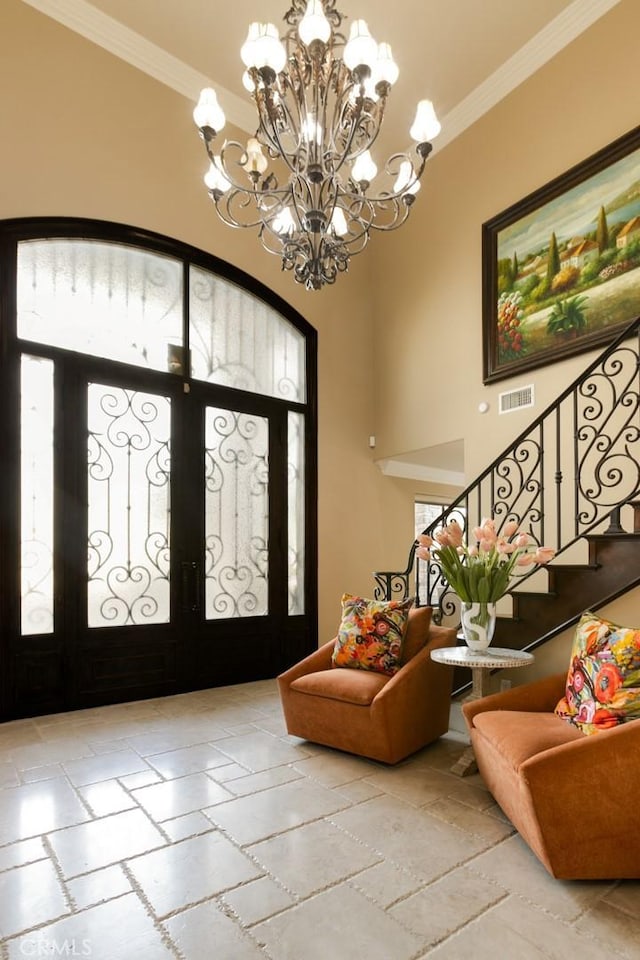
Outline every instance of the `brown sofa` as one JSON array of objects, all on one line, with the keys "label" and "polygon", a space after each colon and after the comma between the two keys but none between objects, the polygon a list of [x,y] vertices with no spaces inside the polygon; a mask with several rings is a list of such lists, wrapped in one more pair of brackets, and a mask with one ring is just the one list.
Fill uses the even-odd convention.
[{"label": "brown sofa", "polygon": [[332,667],[331,660],[335,638],[278,677],[279,690],[288,732],[304,739],[390,764],[396,763],[436,739],[448,730],[452,679],[452,668],[431,660],[430,653],[433,648],[455,645],[455,631],[430,625],[430,608],[420,608],[411,612],[405,640],[404,666],[392,677],[360,669]]},{"label": "brown sofa", "polygon": [[564,693],[567,674],[563,673],[465,704],[463,710],[481,776],[491,793],[528,845],[554,877],[565,879],[640,879],[640,836],[637,811],[640,792],[640,721],[632,721],[588,737],[552,712]]}]

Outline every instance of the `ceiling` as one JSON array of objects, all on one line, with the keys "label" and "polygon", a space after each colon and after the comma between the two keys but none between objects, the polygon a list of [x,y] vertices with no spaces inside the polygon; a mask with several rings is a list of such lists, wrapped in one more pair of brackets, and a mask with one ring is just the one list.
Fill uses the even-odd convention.
[{"label": "ceiling", "polygon": [[[385,0],[335,0],[346,19],[342,30],[347,33],[351,19],[364,16],[375,39],[390,42],[401,75],[390,97],[385,120],[385,146],[396,150],[408,145],[408,132],[418,99],[431,98],[444,128],[434,147],[444,146],[620,0],[403,0],[395,4]],[[238,54],[251,20],[269,20],[280,28],[289,0],[134,0],[23,0],[193,99],[207,82],[216,87],[229,121],[252,133],[255,128],[254,111],[240,80],[243,68]]]}]

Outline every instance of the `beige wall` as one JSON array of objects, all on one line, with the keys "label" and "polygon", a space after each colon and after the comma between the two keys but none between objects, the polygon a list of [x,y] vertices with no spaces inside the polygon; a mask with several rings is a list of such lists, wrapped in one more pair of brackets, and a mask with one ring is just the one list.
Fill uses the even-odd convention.
[{"label": "beige wall", "polygon": [[[637,99],[627,64],[635,62],[640,15],[638,0],[626,0],[459,138],[428,162],[423,188],[409,223],[396,234],[377,238],[370,251],[354,259],[350,273],[319,294],[306,294],[261,248],[254,235],[220,225],[201,184],[205,158],[191,119],[192,105],[182,97],[17,0],[3,0],[0,39],[0,124],[3,143],[0,165],[0,218],[37,215],[83,216],[132,224],[183,240],[234,263],[274,289],[319,330],[319,530],[320,640],[332,634],[342,591],[371,592],[371,570],[404,566],[413,526],[412,497],[429,486],[383,477],[373,460],[463,437],[468,475],[486,463],[528,420],[527,413],[496,418],[495,395],[512,382],[485,388],[481,382],[481,323],[480,230],[482,222],[627,130],[637,122]],[[582,360],[537,370],[524,381],[535,380],[539,410],[575,374]],[[492,403],[491,413],[481,419],[476,406],[485,398]],[[372,432],[379,440],[373,453],[366,442]]]},{"label": "beige wall", "polygon": [[[640,30],[640,4],[635,0],[623,0],[612,10],[469,129],[428,161],[421,191],[410,221],[402,230],[376,243],[372,253],[377,275],[386,277],[374,301],[376,332],[376,428],[379,456],[387,457],[460,438],[465,440],[465,472],[470,480],[530,422],[532,410],[497,416],[498,392],[532,382],[536,389],[536,413],[541,412],[587,363],[585,355],[485,387],[482,382],[481,279],[481,224],[637,125],[638,101],[634,84],[628,82],[625,64],[635,61]],[[490,413],[481,416],[477,409],[481,400],[491,403]]]}]

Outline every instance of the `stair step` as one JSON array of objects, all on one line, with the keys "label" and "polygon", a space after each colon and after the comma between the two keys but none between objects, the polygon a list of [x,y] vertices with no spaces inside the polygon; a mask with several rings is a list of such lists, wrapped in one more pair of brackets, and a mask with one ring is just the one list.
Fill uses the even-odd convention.
[{"label": "stair step", "polygon": [[626,531],[610,533],[594,534],[586,534],[585,539],[590,542],[607,542],[619,540],[627,540],[631,541],[636,540],[640,540],[640,530],[631,532]]}]

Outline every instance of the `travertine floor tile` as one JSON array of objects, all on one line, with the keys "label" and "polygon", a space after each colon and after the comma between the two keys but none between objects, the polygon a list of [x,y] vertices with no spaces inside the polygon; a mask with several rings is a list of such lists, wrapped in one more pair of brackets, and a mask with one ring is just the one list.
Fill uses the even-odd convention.
[{"label": "travertine floor tile", "polygon": [[498,957],[531,960],[563,960],[567,957],[578,957],[582,960],[602,960],[613,955],[604,943],[582,935],[570,925],[558,922],[544,911],[516,896],[510,896],[482,915],[428,954],[429,960],[459,960],[468,956],[478,960],[494,960]]},{"label": "travertine floor tile", "polygon": [[250,844],[337,811],[347,805],[347,801],[334,792],[303,779],[267,790],[251,796],[239,798],[227,803],[223,803],[205,811],[212,821],[223,829],[241,845]]},{"label": "travertine floor tile", "polygon": [[392,907],[388,913],[424,939],[430,944],[434,944],[448,936],[506,896],[508,892],[495,883],[475,875],[465,868],[459,868]]},{"label": "travertine floor tile", "polygon": [[481,811],[476,810],[447,796],[426,805],[425,809],[431,814],[472,834],[497,843],[514,832],[513,827]]},{"label": "travertine floor tile", "polygon": [[296,747],[261,731],[255,731],[242,736],[232,737],[216,742],[216,746],[232,760],[253,771],[257,772],[286,763],[292,763],[307,756],[303,746]]},{"label": "travertine floor tile", "polygon": [[58,831],[50,835],[50,841],[66,878],[89,872],[161,846],[167,843],[142,810],[136,809]]},{"label": "travertine floor tile", "polygon": [[7,938],[70,912],[67,904],[53,864],[47,859],[13,869],[0,874],[0,938]]},{"label": "travertine floor tile", "polygon": [[284,890],[269,877],[265,876],[224,893],[222,898],[232,911],[237,915],[244,926],[254,924],[271,916],[291,906],[294,902],[293,897]]},{"label": "travertine floor tile", "polygon": [[362,779],[381,769],[380,765],[370,761],[327,749],[324,753],[310,758],[296,761],[294,765],[295,769],[306,776],[319,782],[328,787],[335,787]]},{"label": "travertine floor tile", "polygon": [[19,771],[47,765],[65,762],[80,758],[93,756],[93,752],[85,740],[68,739],[45,742],[38,742],[8,750],[8,758]]},{"label": "travertine floor tile", "polygon": [[148,765],[132,750],[127,749],[93,757],[69,761],[64,763],[65,770],[70,781],[76,786],[81,786],[135,773],[144,771],[148,769]]},{"label": "travertine floor tile", "polygon": [[640,954],[640,917],[631,915],[625,911],[605,902],[601,902],[596,904],[581,917],[575,924],[575,928],[578,932],[597,938],[608,951],[616,951],[629,960],[636,960]]},{"label": "travertine floor tile", "polygon": [[75,910],[81,910],[121,896],[131,891],[131,885],[121,866],[118,864],[104,868],[74,879],[67,881],[67,886],[75,905]]},{"label": "travertine floor tile", "polygon": [[[290,766],[279,766],[258,773],[245,775],[229,780],[225,780],[225,789],[235,796],[245,796],[251,794],[302,778],[302,774]],[[217,770],[208,774],[217,781]]]},{"label": "travertine floor tile", "polygon": [[640,882],[631,880],[625,880],[618,884],[604,895],[603,899],[608,903],[640,919]]},{"label": "travertine floor tile", "polygon": [[448,871],[489,846],[488,842],[472,836],[429,815],[425,809],[417,809],[395,798],[386,795],[371,800],[331,817],[333,822],[371,846],[394,863],[402,866],[423,881],[429,881]]},{"label": "travertine floor tile", "polygon": [[170,779],[204,771],[229,764],[229,759],[211,744],[205,743],[186,747],[146,757],[149,764],[157,770],[165,779]]},{"label": "travertine floor tile", "polygon": [[388,768],[379,768],[366,775],[366,781],[381,790],[408,803],[418,806],[424,805],[448,794],[455,785],[452,775],[433,770],[427,775],[423,766],[417,764]]},{"label": "travertine floor tile", "polygon": [[118,778],[121,785],[130,791],[146,786],[162,782],[162,777],[153,769],[150,768],[142,772],[132,774]]},{"label": "travertine floor tile", "polygon": [[21,771],[20,780],[24,783],[31,783],[49,779],[57,778],[65,776],[65,771],[61,763],[54,763],[30,768]]},{"label": "travertine floor tile", "polygon": [[96,817],[100,817],[119,812],[136,807],[136,803],[117,780],[107,780],[79,788],[78,792],[89,806]]},{"label": "travertine floor tile", "polygon": [[335,788],[338,793],[352,803],[359,803],[382,795],[383,791],[373,785],[366,780],[355,780],[348,783],[342,784]]},{"label": "travertine floor tile", "polygon": [[163,821],[162,826],[163,831],[169,836],[172,842],[177,842],[184,839],[204,833],[209,832],[216,829],[210,820],[200,811],[196,811],[171,820]]},{"label": "travertine floor tile", "polygon": [[22,960],[26,957],[56,957],[73,956],[71,950],[76,949],[76,956],[87,957],[91,960],[133,960],[139,958],[146,960],[175,960],[175,954],[165,941],[135,894],[131,893],[122,897],[83,911],[29,934],[22,935],[8,944],[8,960]]},{"label": "travertine floor tile", "polygon": [[16,768],[13,764],[6,762],[2,762],[0,765],[0,789],[19,785],[20,781]]},{"label": "travertine floor tile", "polygon": [[180,955],[183,960],[214,960],[214,957],[223,960],[266,960],[265,954],[257,945],[249,933],[245,933],[214,904],[209,902],[201,904],[183,912],[165,921],[164,925],[169,935],[180,951]]},{"label": "travertine floor tile", "polygon": [[224,890],[259,877],[262,871],[218,831],[185,840],[132,860],[127,864],[157,916],[165,916],[185,907],[210,898]]},{"label": "travertine floor tile", "polygon": [[348,881],[350,886],[364,894],[367,898],[379,904],[383,909],[417,891],[422,885],[422,881],[406,870],[394,865],[388,861],[384,860],[378,864],[360,873]]},{"label": "travertine floor tile", "polygon": [[90,816],[76,794],[64,778],[56,778],[4,790],[2,797],[2,816],[0,820],[0,845],[45,833],[89,820]]},{"label": "travertine floor tile", "polygon": [[611,885],[606,882],[592,882],[585,883],[557,880],[551,877],[518,835],[516,834],[475,859],[470,865],[470,869],[492,879],[508,890],[521,896],[566,921],[575,920],[588,906],[607,892]]},{"label": "travertine floor tile", "polygon": [[177,817],[229,799],[230,793],[203,773],[198,773],[181,778],[134,790],[133,795],[135,799],[149,814],[154,821],[159,822]]},{"label": "travertine floor tile", "polygon": [[252,846],[247,849],[271,874],[278,877],[287,889],[301,897],[307,897],[311,894],[353,875],[380,861],[381,857],[363,844],[351,839],[330,823],[319,821],[301,827]]},{"label": "travertine floor tile", "polygon": [[[172,726],[169,722],[159,731],[151,733],[130,736],[126,741],[128,746],[143,757],[150,756],[207,742],[214,739],[211,731],[203,731],[197,736],[193,730],[187,727],[183,728]],[[220,731],[223,736],[227,736],[226,731]]]},{"label": "travertine floor tile", "polygon": [[341,885],[318,895],[253,928],[252,932],[258,941],[264,943],[270,955],[278,960],[324,960],[331,958],[346,960],[365,958],[372,960],[408,960],[415,957],[423,942],[406,930],[349,885]]},{"label": "travertine floor tile", "polygon": [[0,871],[46,858],[47,856],[41,837],[37,837],[32,839],[14,843],[8,845],[0,848]]}]

